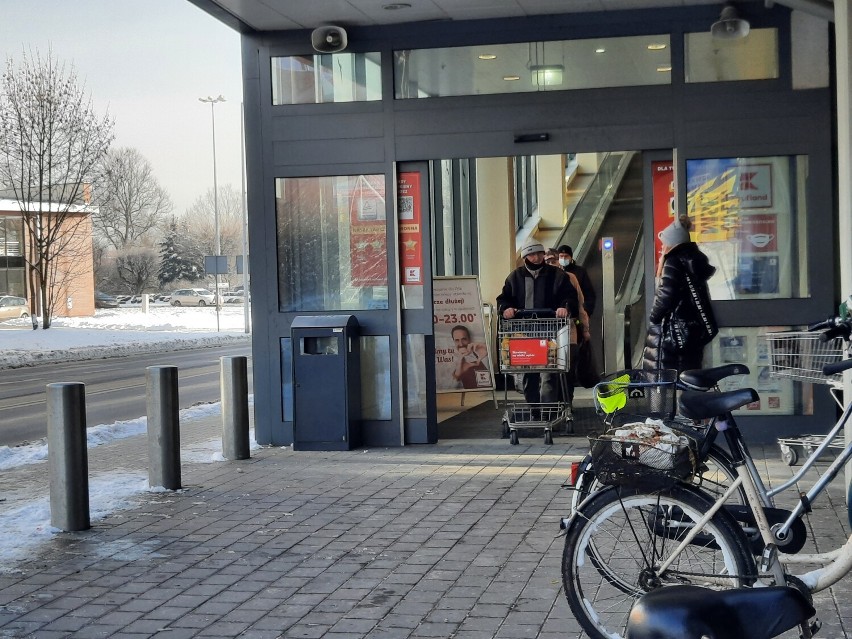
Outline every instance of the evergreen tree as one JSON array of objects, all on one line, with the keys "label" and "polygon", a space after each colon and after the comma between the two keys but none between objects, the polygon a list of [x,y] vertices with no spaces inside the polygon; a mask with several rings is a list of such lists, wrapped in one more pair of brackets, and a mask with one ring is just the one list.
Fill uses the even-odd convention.
[{"label": "evergreen tree", "polygon": [[157,277],[161,288],[165,287],[173,282],[184,280],[192,282],[202,278],[204,274],[203,263],[203,258],[197,250],[185,243],[188,237],[186,229],[180,230],[176,222],[172,221],[166,234],[160,245],[160,266]]}]

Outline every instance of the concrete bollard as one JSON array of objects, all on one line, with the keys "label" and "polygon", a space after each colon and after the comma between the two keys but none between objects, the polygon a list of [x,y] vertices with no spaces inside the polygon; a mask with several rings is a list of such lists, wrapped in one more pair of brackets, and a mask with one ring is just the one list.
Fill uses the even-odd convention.
[{"label": "concrete bollard", "polygon": [[51,526],[67,531],[77,531],[90,529],[85,397],[85,384],[76,383],[52,383],[47,385],[47,414],[49,481]]},{"label": "concrete bollard", "polygon": [[250,455],[247,367],[247,358],[244,356],[220,357],[221,366],[220,381],[222,404],[223,436],[223,456],[229,460],[249,459]]},{"label": "concrete bollard", "polygon": [[154,366],[146,368],[147,427],[149,458],[149,486],[154,487],[162,486],[167,489],[176,490],[181,489],[180,466],[179,397],[178,392],[178,369],[174,366]]}]

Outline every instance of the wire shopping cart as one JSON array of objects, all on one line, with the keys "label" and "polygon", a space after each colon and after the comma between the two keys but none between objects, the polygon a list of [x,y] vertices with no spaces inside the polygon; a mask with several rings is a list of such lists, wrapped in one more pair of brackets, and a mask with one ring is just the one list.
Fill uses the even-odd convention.
[{"label": "wire shopping cart", "polygon": [[[838,395],[842,388],[842,374],[826,375],[822,372],[825,365],[839,361],[843,358],[845,344],[842,338],[834,338],[823,342],[821,333],[804,331],[766,333],[770,360],[770,376],[778,378],[784,378],[805,383],[829,385],[835,401],[842,407],[842,402]],[[797,437],[777,438],[782,458],[790,467],[796,464],[801,455],[807,456],[824,441],[825,436],[808,434]],[[827,449],[841,450],[845,447],[842,442],[831,442]]]},{"label": "wire shopping cart", "polygon": [[[512,319],[499,318],[498,331],[500,369],[506,379],[504,385],[504,399],[506,407],[503,417],[503,430],[514,446],[519,443],[518,428],[543,429],[545,444],[553,444],[552,431],[564,423],[566,432],[573,432],[570,403],[564,400],[568,397],[568,373],[570,365],[571,318],[555,318],[553,311],[528,310],[521,311]],[[559,400],[548,402],[510,402],[508,396],[508,376],[529,373],[546,373],[555,374],[558,382]]]}]

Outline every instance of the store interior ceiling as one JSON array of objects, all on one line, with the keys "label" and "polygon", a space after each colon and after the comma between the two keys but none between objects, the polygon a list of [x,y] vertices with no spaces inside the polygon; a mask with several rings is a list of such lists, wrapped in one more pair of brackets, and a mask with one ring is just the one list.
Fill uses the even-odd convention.
[{"label": "store interior ceiling", "polygon": [[[265,31],[311,29],[330,24],[345,27],[358,27],[427,21],[457,21],[499,18],[513,18],[570,13],[602,12],[709,5],[719,5],[720,11],[725,3],[718,0],[401,0],[190,0],[236,28],[235,17],[242,25],[241,30]],[[770,6],[774,3],[830,18],[834,4],[829,0],[751,0],[735,3],[741,7],[749,4]]]}]

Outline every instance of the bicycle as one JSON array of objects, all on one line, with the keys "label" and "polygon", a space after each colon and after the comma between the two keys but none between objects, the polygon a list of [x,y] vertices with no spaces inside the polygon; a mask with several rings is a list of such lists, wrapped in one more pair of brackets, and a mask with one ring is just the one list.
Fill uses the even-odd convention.
[{"label": "bicycle", "polygon": [[[837,551],[813,555],[798,554],[807,537],[802,515],[852,456],[852,444],[848,445],[791,512],[773,508],[773,497],[797,483],[848,422],[852,413],[852,402],[847,402],[842,415],[826,438],[791,480],[769,492],[757,473],[736,422],[730,418],[732,411],[759,399],[752,388],[720,393],[684,391],[679,399],[682,412],[693,419],[714,420],[714,428],[725,437],[737,475],[722,495],[715,498],[689,483],[691,475],[657,475],[657,487],[631,487],[618,480],[618,472],[610,473],[610,486],[588,496],[568,521],[562,567],[564,590],[573,613],[590,637],[601,639],[624,636],[627,619],[633,604],[641,595],[667,586],[692,584],[727,590],[758,585],[793,586],[809,601],[812,594],[837,583],[852,567],[852,537]],[[830,325],[834,336],[840,336],[849,352],[852,319],[835,319],[808,327],[816,331]],[[742,513],[732,514],[726,500],[740,488],[745,492],[747,503]],[[761,534],[759,548],[754,548],[738,520],[747,516]],[[812,562],[823,566],[799,576],[789,574],[785,566]],[[830,363],[823,369],[828,376],[852,368],[852,359]],[[811,626],[803,622],[801,627],[804,637],[811,636]],[[798,361],[803,367],[808,353],[802,352]],[[607,464],[597,459],[592,464]]]},{"label": "bicycle", "polygon": [[[719,392],[719,382],[730,377],[750,374],[749,368],[743,364],[726,364],[718,367],[685,371],[678,376],[674,370],[647,371],[627,370],[614,373],[594,388],[594,397],[597,411],[605,427],[610,428],[629,419],[658,418],[689,433],[697,433],[704,439],[699,472],[695,476],[694,483],[711,492],[721,494],[736,476],[729,453],[715,443],[716,431],[711,425],[697,425],[687,419],[677,420],[676,391],[693,390],[705,392]],[[590,454],[578,462],[572,462],[568,481],[563,487],[572,489],[571,512],[575,511],[586,497],[603,487],[596,476]],[[745,495],[742,490],[731,496],[731,503],[745,504]],[[631,391],[640,391],[637,398]],[[655,394],[657,399],[647,399]]]}]

